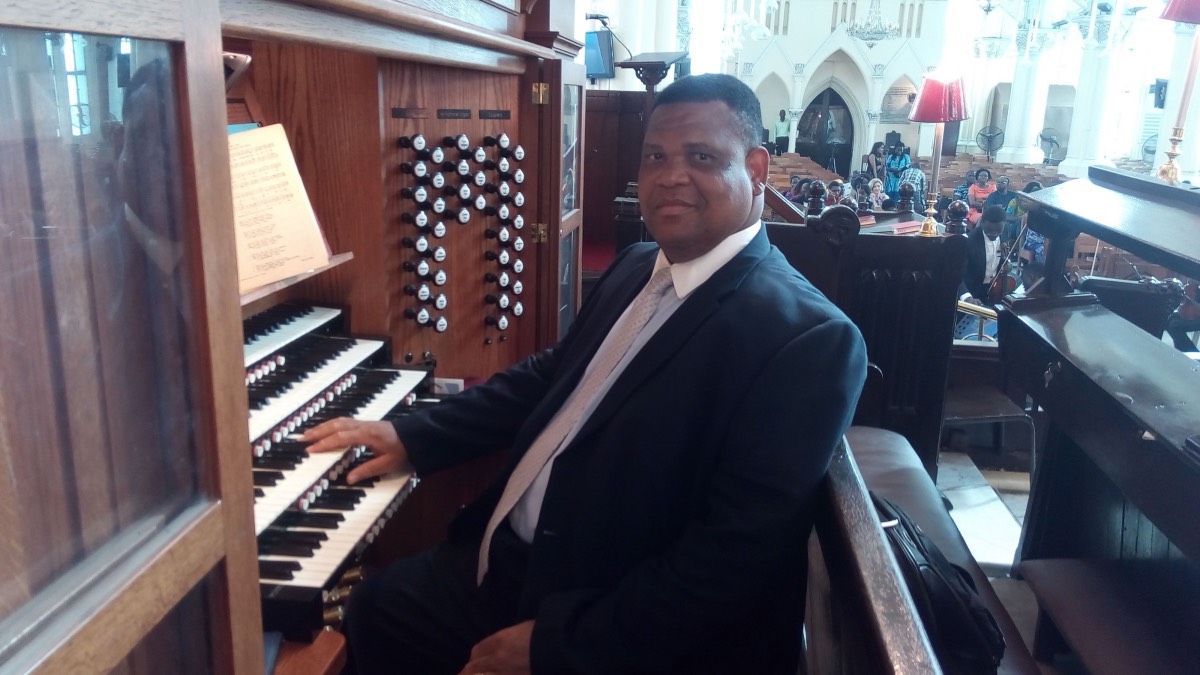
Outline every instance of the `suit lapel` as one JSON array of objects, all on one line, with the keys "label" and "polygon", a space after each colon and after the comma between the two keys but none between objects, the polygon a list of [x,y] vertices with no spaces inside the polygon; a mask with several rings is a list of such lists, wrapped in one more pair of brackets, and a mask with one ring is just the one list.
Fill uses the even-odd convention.
[{"label": "suit lapel", "polygon": [[723,299],[738,288],[747,275],[768,253],[770,246],[764,226],[752,241],[709,279],[695,290],[634,357],[595,409],[576,437],[576,441],[585,437],[611,417],[637,388],[676,354],[682,344],[692,337],[696,330],[720,305]]}]

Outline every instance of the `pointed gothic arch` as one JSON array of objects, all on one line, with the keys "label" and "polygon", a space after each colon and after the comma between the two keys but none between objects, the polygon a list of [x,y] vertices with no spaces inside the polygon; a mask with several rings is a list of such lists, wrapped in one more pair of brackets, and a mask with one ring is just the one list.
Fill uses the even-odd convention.
[{"label": "pointed gothic arch", "polygon": [[777,73],[771,72],[755,88],[755,93],[760,102],[764,123],[768,125],[776,119],[779,109],[788,110],[791,106],[792,99],[789,87]]},{"label": "pointed gothic arch", "polygon": [[[806,108],[827,89],[832,89],[846,104],[855,133],[850,142],[849,157],[856,157],[866,152],[865,143],[868,126],[866,117],[867,103],[870,97],[870,88],[869,81],[860,59],[848,51],[838,48],[823,48],[821,53],[825,53],[825,59],[813,70],[803,94],[799,99],[803,104],[802,108]],[[851,169],[856,169],[859,162],[855,161]],[[839,165],[839,170],[845,169]]]}]

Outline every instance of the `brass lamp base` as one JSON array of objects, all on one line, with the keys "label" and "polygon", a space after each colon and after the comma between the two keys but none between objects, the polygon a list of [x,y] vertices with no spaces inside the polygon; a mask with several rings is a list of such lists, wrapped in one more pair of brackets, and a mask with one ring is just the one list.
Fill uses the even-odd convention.
[{"label": "brass lamp base", "polygon": [[926,216],[918,233],[919,236],[928,237],[936,237],[941,235],[937,230],[936,211],[935,207],[936,203],[935,193],[931,192],[927,199],[928,206],[926,212]]},{"label": "brass lamp base", "polygon": [[1168,156],[1168,160],[1157,169],[1157,178],[1173,185],[1177,184],[1180,179],[1180,171],[1178,166],[1175,162],[1176,157],[1180,156],[1179,145],[1183,139],[1184,128],[1180,127],[1175,127],[1169,139],[1171,143],[1171,148],[1164,153]]}]

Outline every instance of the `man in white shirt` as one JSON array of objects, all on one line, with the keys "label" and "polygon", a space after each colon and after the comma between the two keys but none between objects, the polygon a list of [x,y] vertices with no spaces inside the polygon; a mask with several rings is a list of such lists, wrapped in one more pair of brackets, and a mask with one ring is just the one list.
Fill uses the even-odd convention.
[{"label": "man in white shirt", "polygon": [[776,150],[776,156],[789,152],[790,128],[790,122],[786,118],[786,111],[781,109],[779,112],[779,120],[774,123]]},{"label": "man in white shirt", "polygon": [[408,466],[424,475],[490,453],[507,452],[511,460],[499,480],[457,517],[446,542],[421,556],[398,561],[353,590],[345,623],[353,669],[360,673],[466,674],[653,673],[790,675],[797,670],[803,617],[808,537],[817,490],[835,446],[848,425],[865,375],[865,348],[856,327],[772,248],[760,221],[770,157],[758,139],[762,113],[751,89],[730,75],[701,75],[679,79],[657,96],[643,142],[638,186],[643,216],[656,241],[627,248],[604,275],[559,344],[436,406],[389,424],[334,419],[305,434],[314,452],[365,443],[378,457],[349,474],[350,481]]}]

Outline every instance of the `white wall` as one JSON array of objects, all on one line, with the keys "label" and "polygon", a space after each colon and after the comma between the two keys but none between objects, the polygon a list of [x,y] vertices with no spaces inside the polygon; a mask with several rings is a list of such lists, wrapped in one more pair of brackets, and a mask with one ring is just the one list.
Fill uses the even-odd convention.
[{"label": "white wall", "polygon": [[[869,47],[849,35],[841,17],[841,0],[788,0],[788,17],[765,13],[777,0],[687,0],[690,6],[692,72],[732,72],[763,95],[764,122],[771,122],[780,106],[799,111],[830,85],[855,109],[855,155],[864,153],[892,127],[901,132],[905,142],[927,156],[932,135],[930,125],[918,125],[920,132],[890,123],[871,124],[869,114],[880,110],[886,90],[903,77],[920,87],[924,75],[934,68],[963,75],[972,117],[961,124],[959,151],[977,153],[975,134],[987,122],[985,106],[995,85],[1012,82],[1018,59],[1026,54],[1015,46],[1019,14],[1028,6],[1037,12],[1037,36],[1049,38],[1037,58],[1047,85],[1077,86],[1083,55],[1079,13],[1090,3],[1071,0],[1046,0],[1030,5],[1024,2],[993,3],[999,8],[985,15],[976,2],[965,0],[880,0],[883,19],[894,24],[901,15],[901,5],[921,10],[919,26],[904,13],[904,36]],[[1105,153],[1123,157],[1140,146],[1149,100],[1144,91],[1157,77],[1168,77],[1174,24],[1156,19],[1165,0],[1145,0],[1146,9],[1124,21],[1133,28],[1123,44],[1115,39],[1112,47],[1121,53],[1115,60],[1113,83],[1104,101],[1077,101],[1075,105],[1110,105],[1117,111],[1105,133]],[[578,0],[579,34],[598,24],[582,19],[586,12],[608,13],[614,29],[634,52],[675,50],[675,17],[679,0]],[[637,90],[644,88],[631,73],[618,69],[619,79],[598,84],[602,88]],[[846,4],[847,19],[865,20],[870,0],[852,0]],[[1001,54],[986,58],[979,57],[981,37],[1008,46]],[[787,26],[786,34],[772,35],[766,26]],[[1055,30],[1051,24],[1065,18],[1075,21]],[[787,93],[787,106],[780,103],[780,82]],[[1129,3],[1114,2],[1117,15]],[[1033,124],[1039,128],[1044,116],[1039,111]],[[752,26],[755,15],[765,23],[759,28]],[[991,120],[991,124],[1006,127],[1008,120]]]}]

